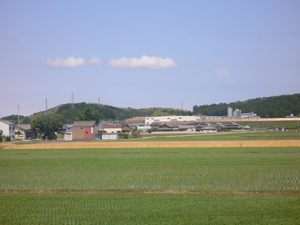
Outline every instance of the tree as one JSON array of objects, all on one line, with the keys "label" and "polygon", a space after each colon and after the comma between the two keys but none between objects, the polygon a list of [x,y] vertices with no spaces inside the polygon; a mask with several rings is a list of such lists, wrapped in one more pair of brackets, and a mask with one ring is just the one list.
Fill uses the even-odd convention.
[{"label": "tree", "polygon": [[140,136],[140,131],[136,130],[135,129],[132,133],[131,137],[134,138],[139,138]]},{"label": "tree", "polygon": [[63,127],[63,124],[56,119],[55,117],[49,116],[40,116],[33,119],[31,125],[32,129],[35,133],[39,133],[42,137],[45,141],[45,139],[50,140],[56,139],[57,137],[55,133],[57,131]]},{"label": "tree", "polygon": [[20,132],[19,130],[15,132],[15,135],[18,135],[18,141],[19,139],[19,135],[23,134],[21,132],[21,130]]},{"label": "tree", "polygon": [[129,134],[127,133],[119,133],[118,136],[120,139],[128,139],[129,138]]},{"label": "tree", "polygon": [[84,121],[94,121],[98,124],[100,120],[100,116],[99,112],[95,110],[95,109],[91,107],[87,107],[86,109],[85,107],[83,114],[78,114],[77,118],[79,119],[77,120]]}]

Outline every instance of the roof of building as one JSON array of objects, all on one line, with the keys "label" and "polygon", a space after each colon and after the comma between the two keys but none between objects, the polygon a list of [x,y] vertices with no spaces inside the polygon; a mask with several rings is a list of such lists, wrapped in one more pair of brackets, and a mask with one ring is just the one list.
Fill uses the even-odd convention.
[{"label": "roof of building", "polygon": [[97,123],[94,121],[74,121],[73,126],[74,127],[92,127]]},{"label": "roof of building", "polygon": [[162,123],[158,123],[154,122],[156,123],[151,123],[150,126],[153,127],[159,127],[163,124]]},{"label": "roof of building", "polygon": [[201,130],[218,130],[218,128],[214,126],[208,126],[199,128]]},{"label": "roof of building", "polygon": [[228,122],[230,123],[225,124],[225,128],[229,128],[230,129],[231,128],[235,128],[240,129],[244,128],[244,127],[238,124],[233,122]]},{"label": "roof of building", "polygon": [[240,125],[234,122],[228,122],[230,123],[226,123],[225,126],[229,125],[240,126]]},{"label": "roof of building", "polygon": [[31,130],[31,125],[29,124],[17,124],[15,125],[16,129],[25,130]]},{"label": "roof of building", "polygon": [[167,124],[163,124],[158,128],[172,128],[174,127]]},{"label": "roof of building", "polygon": [[122,126],[122,131],[124,129],[125,131],[125,129],[129,130],[133,130],[133,128],[131,128],[127,125],[123,125],[125,126]]},{"label": "roof of building", "polygon": [[216,122],[218,123],[214,123],[217,125],[221,127],[224,127],[224,124],[220,123]]},{"label": "roof of building", "polygon": [[135,117],[127,119],[126,118],[126,123],[139,123],[144,122],[146,117],[144,116],[135,116]]},{"label": "roof of building", "polygon": [[143,123],[129,123],[127,125],[130,127],[145,126],[145,124]]},{"label": "roof of building", "polygon": [[2,122],[8,125],[13,125],[15,124],[11,122],[6,120],[0,120]]},{"label": "roof of building", "polygon": [[107,125],[109,126],[104,126],[103,125],[104,129],[109,128],[122,128],[122,126],[113,126]]}]

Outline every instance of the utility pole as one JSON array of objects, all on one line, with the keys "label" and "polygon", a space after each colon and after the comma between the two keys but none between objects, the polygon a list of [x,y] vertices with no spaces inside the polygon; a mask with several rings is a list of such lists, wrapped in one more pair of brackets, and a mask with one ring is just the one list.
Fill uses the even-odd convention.
[{"label": "utility pole", "polygon": [[47,102],[47,98],[45,98],[46,111],[46,115],[48,115],[48,109]]},{"label": "utility pole", "polygon": [[17,105],[18,109],[18,125],[19,123],[19,109],[20,109],[19,105]]},{"label": "utility pole", "polygon": [[72,91],[71,100],[71,108],[74,108],[74,96]]}]

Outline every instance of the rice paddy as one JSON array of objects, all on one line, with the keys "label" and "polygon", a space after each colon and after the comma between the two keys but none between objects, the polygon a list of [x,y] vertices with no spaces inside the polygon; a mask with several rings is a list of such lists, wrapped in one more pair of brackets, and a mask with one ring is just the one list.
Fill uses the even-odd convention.
[{"label": "rice paddy", "polygon": [[1,224],[150,224],[240,224],[296,224],[300,221],[299,208],[300,196],[244,196],[226,195],[222,196],[210,195],[187,195],[183,194],[179,195],[169,194],[158,195],[150,194],[108,194],[88,195],[68,194],[70,195],[56,194],[24,194],[12,194],[0,195],[0,208],[1,212],[0,219]]},{"label": "rice paddy", "polygon": [[247,148],[180,148],[86,149],[18,150],[0,149],[0,224],[297,224],[300,219],[300,147],[279,147]]}]

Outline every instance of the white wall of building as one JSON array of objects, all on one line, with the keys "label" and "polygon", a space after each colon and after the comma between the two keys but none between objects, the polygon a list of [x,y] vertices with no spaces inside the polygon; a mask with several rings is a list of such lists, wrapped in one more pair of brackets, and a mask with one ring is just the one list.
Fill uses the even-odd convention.
[{"label": "white wall of building", "polygon": [[201,118],[198,116],[161,116],[159,117],[146,117],[145,120],[145,124],[159,123],[170,122],[175,122],[173,123],[180,122],[196,122],[198,118],[199,119]]},{"label": "white wall of building", "polygon": [[64,135],[64,140],[68,141],[72,141],[73,140],[72,136],[72,132],[66,132]]},{"label": "white wall of building", "polygon": [[11,123],[7,121],[3,122],[5,121],[0,121],[0,130],[4,131],[3,132],[2,136],[3,135],[6,136],[10,136],[12,141],[13,140],[16,138],[14,138],[15,136],[15,128],[14,124]]},{"label": "white wall of building", "polygon": [[105,133],[103,133],[102,136],[102,140],[118,140],[118,134],[116,133],[111,134]]},{"label": "white wall of building", "polygon": [[122,127],[107,127],[105,125],[103,130],[107,132],[108,133],[115,133],[122,132]]},{"label": "white wall of building", "polygon": [[137,126],[137,130],[142,131],[140,132],[145,132],[149,129],[151,129],[151,126],[150,125],[147,125],[143,126]]}]

